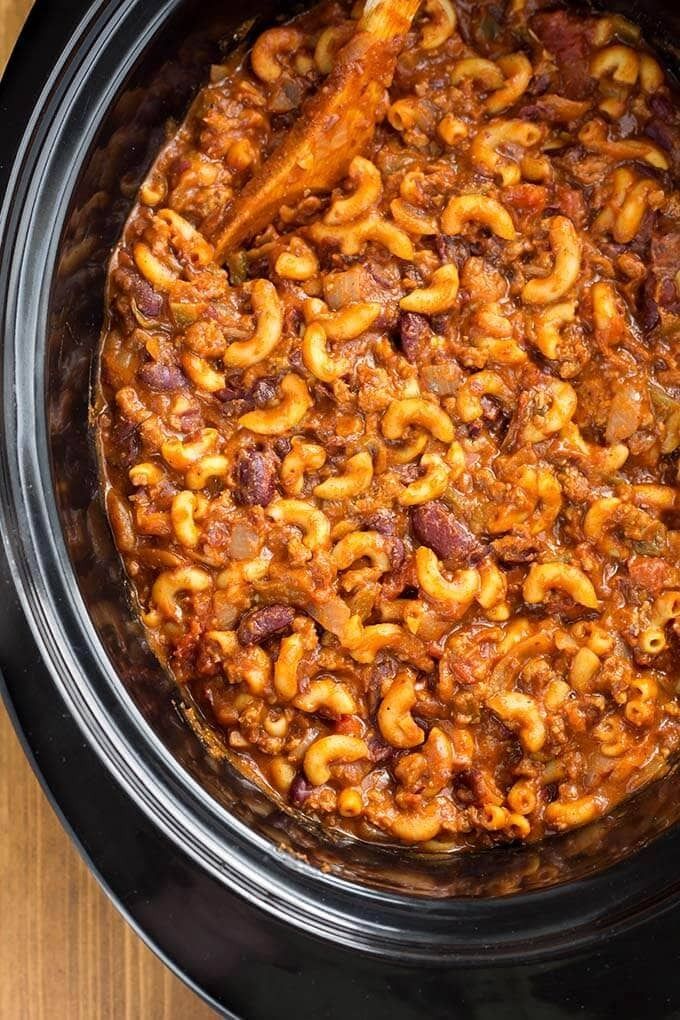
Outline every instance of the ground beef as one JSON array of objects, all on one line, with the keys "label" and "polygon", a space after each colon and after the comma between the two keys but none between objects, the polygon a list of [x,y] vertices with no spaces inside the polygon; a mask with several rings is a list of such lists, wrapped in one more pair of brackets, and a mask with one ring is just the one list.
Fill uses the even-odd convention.
[{"label": "ground beef", "polygon": [[680,579],[680,571],[661,557],[643,556],[633,556],[628,565],[629,576],[635,585],[654,595],[659,594],[664,588],[679,584]]},{"label": "ground beef", "polygon": [[432,332],[426,317],[418,313],[406,312],[400,313],[398,327],[401,350],[408,361],[412,363],[417,363],[422,359],[424,350],[428,347],[432,336]]},{"label": "ground beef", "polygon": [[580,13],[573,13],[562,10],[548,12],[540,12],[533,17],[530,23],[533,31],[545,47],[554,57],[563,83],[561,91],[571,99],[584,99],[592,89],[592,79],[589,73],[590,52],[591,48],[588,39],[589,20]]},{"label": "ground beef", "polygon": [[656,284],[656,299],[660,306],[676,314],[680,314],[680,294],[677,288],[676,277],[680,269],[680,231],[674,229],[661,218],[659,223],[655,226],[651,241],[651,264]]}]

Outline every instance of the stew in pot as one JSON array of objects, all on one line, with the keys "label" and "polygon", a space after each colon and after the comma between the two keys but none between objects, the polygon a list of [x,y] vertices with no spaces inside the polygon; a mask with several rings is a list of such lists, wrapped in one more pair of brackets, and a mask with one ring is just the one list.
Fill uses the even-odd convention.
[{"label": "stew in pot", "polygon": [[219,732],[237,765],[286,806],[362,838],[439,849],[534,839],[593,820],[665,770],[680,745],[680,191],[680,113],[671,85],[634,25],[617,15],[596,16],[526,0],[476,3],[424,0],[419,10],[381,0],[368,11],[333,1],[267,31],[219,65],[149,172],[111,262],[96,418],[108,515],[151,646]]}]

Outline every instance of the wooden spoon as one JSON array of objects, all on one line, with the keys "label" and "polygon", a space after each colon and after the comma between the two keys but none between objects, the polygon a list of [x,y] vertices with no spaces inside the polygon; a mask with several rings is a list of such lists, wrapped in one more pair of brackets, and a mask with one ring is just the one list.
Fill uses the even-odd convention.
[{"label": "wooden spoon", "polygon": [[216,262],[222,263],[228,255],[270,223],[283,205],[294,204],[309,193],[328,192],[343,178],[353,157],[363,151],[373,134],[385,89],[391,84],[397,57],[421,0],[368,0],[354,36],[339,52],[333,69],[319,91],[306,102],[300,118],[287,136],[260,168],[227,210],[224,223],[214,240]]}]

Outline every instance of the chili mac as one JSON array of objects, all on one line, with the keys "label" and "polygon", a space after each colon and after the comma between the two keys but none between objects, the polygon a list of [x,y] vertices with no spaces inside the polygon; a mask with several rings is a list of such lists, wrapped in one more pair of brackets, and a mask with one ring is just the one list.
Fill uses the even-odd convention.
[{"label": "chili mac", "polygon": [[[538,838],[594,820],[666,769],[680,744],[680,190],[680,114],[671,85],[634,25],[615,14],[597,16],[525,0],[475,3],[425,0],[388,39],[359,135],[348,128],[341,103],[320,134],[333,153],[316,185],[326,152],[305,147],[306,127],[345,81],[336,71],[369,33],[360,7],[333,1],[271,29],[219,66],[154,162],[111,261],[97,420],[108,515],[151,647],[220,733],[235,763],[286,806],[364,839],[441,849]],[[283,151],[304,174],[299,188],[271,176]],[[257,203],[281,187],[274,213]]]}]

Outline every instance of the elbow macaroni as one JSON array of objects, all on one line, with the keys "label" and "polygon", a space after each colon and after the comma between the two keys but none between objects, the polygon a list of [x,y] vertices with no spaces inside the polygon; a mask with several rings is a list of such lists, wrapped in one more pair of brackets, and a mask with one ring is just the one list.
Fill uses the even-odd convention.
[{"label": "elbow macaroni", "polygon": [[549,304],[566,295],[577,281],[581,267],[581,245],[573,225],[569,219],[563,216],[556,216],[550,221],[549,234],[554,260],[551,272],[546,276],[529,280],[522,289],[522,297],[525,302],[532,304]]},{"label": "elbow macaroni", "polygon": [[261,435],[279,435],[300,423],[313,403],[305,383],[297,374],[291,373],[283,377],[280,386],[281,400],[275,407],[268,409],[248,412],[239,418],[239,424],[244,428]]}]

